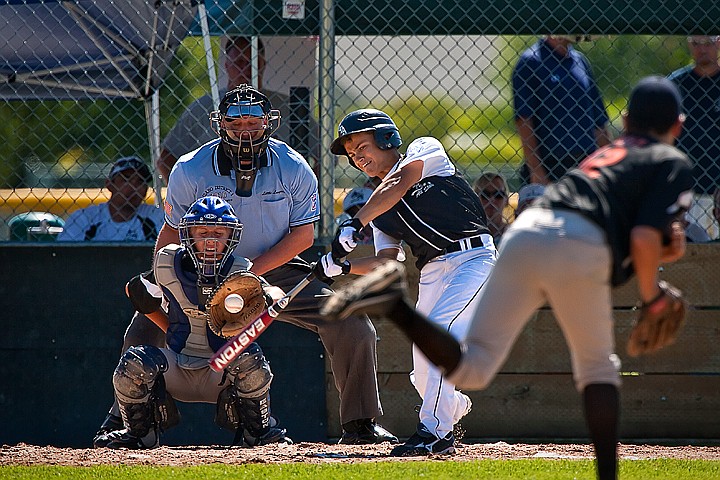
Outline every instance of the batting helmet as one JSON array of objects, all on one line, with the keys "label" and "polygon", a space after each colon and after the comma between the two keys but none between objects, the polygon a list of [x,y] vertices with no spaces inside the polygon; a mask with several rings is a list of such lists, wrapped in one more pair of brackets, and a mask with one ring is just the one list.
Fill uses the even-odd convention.
[{"label": "batting helmet", "polygon": [[45,212],[26,212],[17,215],[10,219],[8,223],[10,234],[9,241],[54,241],[64,228],[65,222],[59,217],[51,213]]},{"label": "batting helmet", "polygon": [[[230,204],[218,197],[212,196],[206,196],[193,203],[181,220],[179,226],[179,234],[181,243],[188,253],[201,277],[199,280],[211,281],[216,284],[217,277],[223,266],[231,256],[241,237],[243,227]],[[206,238],[193,237],[191,229],[199,226],[220,227],[226,227],[230,230],[225,240],[225,247],[222,252],[208,251],[199,252],[195,245],[201,240],[206,240]]]},{"label": "batting helmet", "polygon": [[[273,109],[268,97],[249,85],[243,84],[227,92],[221,101],[218,110],[211,113],[210,119],[214,129],[217,123],[216,131],[221,138],[224,151],[231,160],[235,169],[248,171],[256,169],[265,164],[260,159],[265,153],[269,138],[280,127],[280,110]],[[256,130],[232,130],[228,131],[226,120],[240,119],[249,117],[262,119],[262,125]]]},{"label": "batting helmet", "polygon": [[[332,153],[336,155],[347,155],[344,143],[349,135],[362,132],[374,132],[374,137],[376,145],[381,149],[385,150],[393,148],[397,148],[402,145],[402,140],[398,129],[396,125],[390,117],[382,111],[374,109],[360,109],[352,112],[346,115],[340,123],[338,127],[338,136],[332,143],[330,148]],[[350,164],[354,167],[358,168],[352,160],[348,159]]]}]

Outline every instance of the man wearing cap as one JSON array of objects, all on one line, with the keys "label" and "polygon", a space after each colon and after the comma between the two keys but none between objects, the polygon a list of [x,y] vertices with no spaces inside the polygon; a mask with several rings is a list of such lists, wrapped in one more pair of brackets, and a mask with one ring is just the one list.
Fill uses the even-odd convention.
[{"label": "man wearing cap", "polygon": [[557,182],[546,187],[544,194],[511,225],[505,234],[498,261],[480,293],[466,335],[459,341],[441,329],[432,329],[434,323],[398,295],[402,269],[396,264],[387,264],[364,279],[369,286],[377,283],[380,275],[385,289],[352,284],[347,287],[363,293],[355,296],[338,294],[323,310],[326,315],[355,313],[378,307],[407,334],[419,349],[444,372],[446,380],[464,389],[477,390],[486,388],[504,363],[514,343],[535,310],[549,303],[563,332],[570,352],[575,386],[582,395],[585,417],[595,450],[597,475],[600,480],[616,480],[619,412],[620,361],[615,352],[611,288],[623,284],[636,274],[639,300],[649,306],[660,294],[658,266],[680,259],[685,253],[685,238],[681,221],[692,200],[692,162],[673,145],[682,128],[681,97],[675,85],[668,79],[656,76],[642,79],[632,91],[624,121],[624,135],[588,157]]},{"label": "man wearing cap", "polygon": [[155,241],[164,222],[163,210],[145,203],[149,183],[153,180],[148,166],[136,156],[119,158],[113,165],[104,186],[110,191],[110,199],[106,202],[77,210],[68,217],[63,232],[58,236],[57,241],[137,242]]}]

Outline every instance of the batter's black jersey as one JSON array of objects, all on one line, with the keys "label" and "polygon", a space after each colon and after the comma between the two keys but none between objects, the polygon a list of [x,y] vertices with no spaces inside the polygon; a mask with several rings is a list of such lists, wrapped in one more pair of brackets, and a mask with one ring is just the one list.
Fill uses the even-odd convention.
[{"label": "batter's black jersey", "polygon": [[406,242],[417,259],[416,265],[419,270],[433,258],[444,253],[445,249],[459,239],[478,237],[483,234],[489,234],[486,217],[478,196],[463,177],[456,174],[448,176],[430,176],[424,178],[410,188],[400,201],[392,208],[373,220],[373,226],[390,236]]},{"label": "batter's black jersey", "polygon": [[634,272],[630,257],[630,232],[634,226],[645,225],[662,231],[665,241],[669,241],[670,226],[673,221],[679,221],[690,206],[693,185],[692,164],[684,154],[674,147],[657,141],[649,137],[625,136],[589,156],[556,183],[548,186],[544,195],[533,205],[546,208],[564,208],[578,211],[590,218],[604,230],[613,254],[612,285],[619,285],[626,282]]}]

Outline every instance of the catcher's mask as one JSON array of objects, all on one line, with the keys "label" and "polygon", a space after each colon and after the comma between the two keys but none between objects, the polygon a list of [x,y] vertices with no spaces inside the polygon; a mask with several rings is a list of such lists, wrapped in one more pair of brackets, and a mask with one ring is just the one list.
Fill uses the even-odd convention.
[{"label": "catcher's mask", "polygon": [[[347,155],[344,143],[348,136],[355,133],[366,132],[374,132],[374,139],[377,146],[383,150],[400,147],[403,143],[398,129],[396,125],[390,117],[382,111],[374,109],[360,109],[352,112],[346,115],[340,123],[338,127],[338,136],[331,144],[330,148],[332,153],[336,155]],[[354,167],[359,169],[352,159],[348,158],[349,163]]]},{"label": "catcher's mask", "polygon": [[226,93],[219,105],[219,109],[210,113],[210,120],[213,128],[222,140],[222,147],[225,154],[231,161],[236,178],[236,193],[241,196],[251,196],[252,187],[257,169],[267,165],[266,151],[269,138],[279,127],[280,123],[280,110],[273,109],[269,99],[263,94],[249,85],[243,84]]},{"label": "catcher's mask", "polygon": [[[195,201],[182,218],[179,225],[179,234],[181,243],[191,257],[198,273],[198,281],[207,284],[218,284],[220,271],[232,254],[240,239],[243,227],[231,206],[224,200],[218,197],[208,196]],[[227,234],[218,239],[211,231],[207,236],[193,236],[193,227],[224,227],[228,229]],[[217,242],[223,242],[224,248],[221,252],[217,251]],[[198,248],[199,242],[204,242],[205,246],[201,252]]]}]

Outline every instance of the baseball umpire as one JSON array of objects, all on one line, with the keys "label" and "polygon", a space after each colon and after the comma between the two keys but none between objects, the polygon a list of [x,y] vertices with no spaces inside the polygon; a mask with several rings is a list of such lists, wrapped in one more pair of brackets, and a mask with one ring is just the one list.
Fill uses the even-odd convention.
[{"label": "baseball umpire", "polygon": [[368,309],[381,310],[413,340],[432,362],[440,367],[449,381],[466,389],[483,389],[492,381],[533,311],[549,302],[569,346],[576,388],[582,392],[585,416],[595,449],[598,479],[616,479],[619,406],[619,360],[614,351],[611,287],[623,284],[635,273],[642,307],[628,344],[628,354],[635,355],[652,352],[673,341],[685,312],[679,292],[658,279],[658,265],[681,258],[685,250],[684,232],[679,222],[692,201],[692,165],[684,154],[672,146],[682,127],[681,100],[676,87],[668,80],[658,76],[643,78],[632,91],[624,121],[625,135],[591,155],[560,180],[546,188],[545,193],[520,215],[505,234],[497,263],[480,294],[471,324],[462,342],[438,329],[402,300],[402,264],[387,263],[331,298],[324,306],[323,312],[334,317]]},{"label": "baseball umpire", "polygon": [[[316,177],[304,158],[286,144],[271,137],[280,122],[279,111],[274,109],[266,96],[248,85],[241,85],[226,94],[211,118],[220,137],[181,157],[173,168],[169,178],[165,208],[165,222],[158,237],[156,251],[178,240],[178,227],[183,214],[199,196],[215,195],[232,205],[239,219],[247,227],[234,253],[252,259],[252,272],[263,277],[271,284],[287,292],[312,270],[298,255],[312,245],[314,240],[314,224],[319,218],[318,185]],[[343,431],[340,444],[397,443],[397,438],[375,422],[382,413],[377,382],[377,333],[366,315],[354,316],[342,322],[327,322],[319,313],[318,299],[332,293],[327,284],[315,279],[284,309],[278,319],[318,333],[327,352],[335,383],[340,395],[340,415]],[[158,329],[146,319],[136,315],[126,333],[126,337],[150,336]]]},{"label": "baseball umpire", "polygon": [[[403,259],[402,241],[406,242],[417,259],[420,281],[417,308],[445,330],[459,338],[465,333],[479,292],[495,262],[497,254],[481,203],[469,184],[459,175],[440,142],[432,137],[418,138],[409,144],[405,155],[399,154],[401,139],[397,126],[388,115],[379,110],[365,109],[349,113],[339,124],[337,137],[330,146],[335,155],[346,155],[351,165],[367,174],[382,180],[367,202],[352,218],[341,225],[332,246],[332,252],[323,257],[316,267],[320,274],[330,277],[345,273],[364,274],[385,259]],[[422,399],[417,430],[405,443],[394,448],[390,455],[407,456],[454,453],[455,440],[452,427],[472,408],[469,397],[454,388],[417,348],[413,346],[413,371],[410,378]],[[368,224],[372,225],[376,256],[356,259],[340,263],[333,259],[343,258],[356,247],[358,234]]]},{"label": "baseball umpire", "polygon": [[[233,251],[240,240],[243,227],[229,204],[220,198],[209,196],[194,202],[180,222],[180,245],[172,244],[164,247],[156,254],[153,272],[143,277],[135,277],[128,285],[128,293],[137,310],[144,313],[157,313],[165,299],[167,315],[159,326],[167,333],[167,349],[149,345],[132,346],[124,352],[114,373],[113,382],[124,428],[102,434],[95,441],[95,447],[142,449],[158,447],[161,432],[180,421],[174,401],[217,403],[216,423],[236,433],[234,445],[256,446],[271,443],[292,443],[271,413],[269,391],[273,375],[260,347],[254,343],[222,373],[211,371],[208,360],[214,352],[224,346],[226,340],[208,329],[205,307],[206,294],[230,276],[238,273],[257,280],[258,292],[272,290],[269,285],[262,286],[259,278],[248,272],[251,262],[243,257],[233,257]],[[162,293],[151,291],[153,280],[162,288]]]}]

